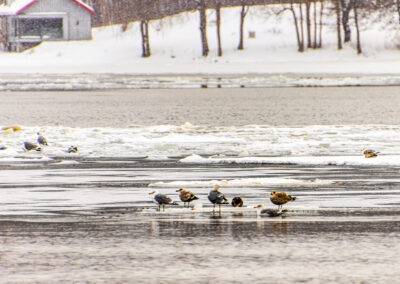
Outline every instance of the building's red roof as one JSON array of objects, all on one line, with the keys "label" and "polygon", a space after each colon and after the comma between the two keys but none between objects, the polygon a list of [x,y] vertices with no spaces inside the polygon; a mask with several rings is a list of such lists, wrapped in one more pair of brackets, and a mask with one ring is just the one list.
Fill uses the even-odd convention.
[{"label": "building's red roof", "polygon": [[[19,14],[39,1],[40,0],[16,0],[11,3],[11,5],[6,5],[4,4],[0,6],[0,16],[14,15],[18,15]],[[94,14],[94,9],[85,3],[81,0],[70,0],[73,2],[89,12],[89,13]]]},{"label": "building's red roof", "polygon": [[85,3],[80,0],[71,0],[74,2],[91,13],[92,14],[94,14],[94,9]]}]

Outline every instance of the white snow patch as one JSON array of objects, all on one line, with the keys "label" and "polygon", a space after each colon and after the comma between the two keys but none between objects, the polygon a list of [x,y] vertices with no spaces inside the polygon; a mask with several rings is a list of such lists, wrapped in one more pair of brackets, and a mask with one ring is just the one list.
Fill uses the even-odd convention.
[{"label": "white snow patch", "polygon": [[248,187],[255,188],[259,187],[282,186],[290,187],[305,186],[311,187],[325,185],[333,184],[335,181],[327,180],[306,180],[287,178],[243,178],[241,179],[226,180],[218,181],[220,180],[202,181],[189,181],[185,180],[181,181],[165,182],[158,182],[149,184],[149,187],[164,188],[178,188],[182,187],[189,188],[213,188],[214,185],[218,184],[224,187]]}]

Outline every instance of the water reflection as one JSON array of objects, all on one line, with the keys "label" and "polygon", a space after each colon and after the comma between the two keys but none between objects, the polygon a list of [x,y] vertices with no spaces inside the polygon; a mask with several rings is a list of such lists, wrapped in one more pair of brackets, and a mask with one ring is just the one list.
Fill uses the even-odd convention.
[{"label": "water reflection", "polygon": [[221,216],[211,216],[207,219],[185,219],[179,220],[157,219],[152,219],[149,223],[148,233],[150,237],[187,238],[207,238],[211,237],[215,238],[250,239],[255,238],[274,237],[287,238],[326,234],[336,234],[341,235],[348,234],[361,235],[367,233],[400,233],[400,221],[389,221],[363,222],[344,221],[340,222],[327,222],[323,221],[313,222],[294,222],[286,219],[265,218],[237,220]]},{"label": "water reflection", "polygon": [[289,232],[291,223],[287,221],[283,221],[281,222],[271,222],[269,225],[271,233],[275,235],[287,235]]},{"label": "water reflection", "polygon": [[[396,268],[400,246],[398,240],[400,236],[400,221],[388,222],[300,222],[289,219],[265,218],[249,219],[244,217],[236,219],[224,215],[220,218],[178,218],[136,215],[130,222],[111,221],[97,222],[0,222],[0,243],[5,245],[2,256],[0,281],[4,282],[27,283],[26,274],[32,279],[40,279],[44,267],[51,283],[58,282],[91,282],[95,279],[100,282],[134,283],[139,279],[144,283],[222,283],[231,282],[274,283],[294,283],[305,282],[326,283],[335,278],[335,283],[382,283],[386,280],[397,279],[398,273]],[[313,269],[305,269],[304,263],[308,263]],[[11,274],[14,278],[4,278]],[[281,277],[285,273],[284,282]]]},{"label": "water reflection", "polygon": [[212,216],[207,220],[196,221],[180,220],[169,221],[164,219],[154,219],[150,221],[149,230],[150,236],[155,238],[160,237],[189,238],[200,238],[202,237],[207,238],[211,237],[215,238],[231,238],[236,240],[245,239],[250,239],[258,237],[287,235],[291,233],[291,223],[287,221],[282,221],[270,222],[262,219],[258,219],[255,221],[249,221],[239,222],[230,220],[226,218]]}]

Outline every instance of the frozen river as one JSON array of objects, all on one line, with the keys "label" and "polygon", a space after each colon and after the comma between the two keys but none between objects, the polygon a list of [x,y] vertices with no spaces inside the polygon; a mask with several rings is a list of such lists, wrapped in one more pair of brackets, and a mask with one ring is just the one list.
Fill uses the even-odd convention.
[{"label": "frozen river", "polygon": [[[2,126],[21,125],[22,131],[3,130],[0,136],[0,144],[8,149],[0,151],[0,229],[1,267],[0,283],[172,283],[300,283],[391,283],[400,276],[397,268],[400,231],[400,145],[400,108],[399,87],[375,87],[371,88],[323,88],[142,90],[66,92],[8,92],[0,94]],[[174,207],[158,214],[147,193],[155,188],[178,201],[176,190],[181,187],[189,188],[200,197],[195,210]],[[288,210],[285,216],[273,218],[262,215],[253,207],[261,203],[267,208],[274,208],[267,197],[272,189],[285,191],[297,197],[296,201],[285,206]],[[240,195],[245,201],[245,208],[224,207],[221,216],[213,216],[206,194],[217,183],[229,199]],[[23,141],[35,141],[38,130],[48,138],[50,144],[40,152],[23,152]],[[360,150],[364,147],[372,147],[381,152],[376,159],[363,159]],[[78,153],[70,154],[65,151],[71,144],[80,148]]]}]

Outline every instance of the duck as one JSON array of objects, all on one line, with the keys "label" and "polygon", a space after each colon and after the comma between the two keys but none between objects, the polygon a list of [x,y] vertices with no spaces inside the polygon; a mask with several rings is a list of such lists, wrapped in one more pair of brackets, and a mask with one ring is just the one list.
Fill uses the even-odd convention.
[{"label": "duck", "polygon": [[234,207],[243,207],[244,202],[242,198],[240,197],[234,197],[231,202],[231,205]]},{"label": "duck", "polygon": [[273,204],[278,205],[278,211],[281,211],[282,209],[283,204],[286,204],[287,202],[296,200],[296,197],[293,197],[284,192],[276,192],[274,189],[270,194],[270,200]]},{"label": "duck", "polygon": [[186,207],[186,202],[189,209],[190,202],[195,200],[199,199],[193,192],[189,191],[188,191],[184,188],[180,188],[180,189],[176,191],[180,193],[179,194],[180,200],[184,203],[184,207]]},{"label": "duck", "polygon": [[362,151],[365,158],[375,158],[377,157],[379,152],[376,151],[372,149],[363,148],[365,149],[361,150]]}]

